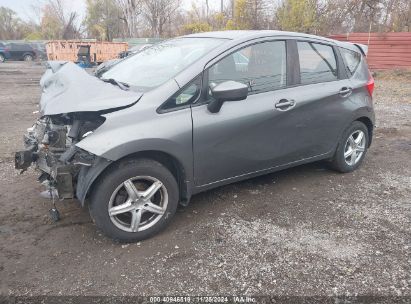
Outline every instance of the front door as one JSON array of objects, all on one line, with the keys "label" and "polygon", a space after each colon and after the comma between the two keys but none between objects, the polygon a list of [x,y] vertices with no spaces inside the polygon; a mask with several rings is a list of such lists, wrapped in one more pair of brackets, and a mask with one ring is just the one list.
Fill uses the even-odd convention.
[{"label": "front door", "polygon": [[285,157],[289,149],[280,143],[288,134],[280,134],[281,124],[291,113],[285,107],[279,111],[275,106],[275,101],[285,99],[287,94],[286,83],[286,41],[267,41],[243,48],[223,59],[208,69],[208,85],[212,86],[231,79],[249,85],[249,95],[245,101],[225,102],[218,113],[213,114],[208,111],[206,105],[192,106],[193,126],[193,144],[195,185],[200,186],[261,170],[273,166],[280,158]]}]

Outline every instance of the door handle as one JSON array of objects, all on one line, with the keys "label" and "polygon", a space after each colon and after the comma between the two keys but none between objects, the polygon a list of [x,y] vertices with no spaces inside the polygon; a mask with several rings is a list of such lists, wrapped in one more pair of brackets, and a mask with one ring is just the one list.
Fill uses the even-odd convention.
[{"label": "door handle", "polygon": [[280,99],[276,104],[275,102],[275,108],[281,111],[284,111],[289,110],[294,107],[296,103],[295,100]]},{"label": "door handle", "polygon": [[339,93],[342,97],[346,97],[350,96],[352,92],[352,88],[348,87],[344,87],[340,89]]}]

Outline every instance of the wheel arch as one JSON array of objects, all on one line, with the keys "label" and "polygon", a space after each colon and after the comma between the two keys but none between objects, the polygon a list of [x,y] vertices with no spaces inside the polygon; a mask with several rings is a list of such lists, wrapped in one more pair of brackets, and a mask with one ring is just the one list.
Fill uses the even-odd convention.
[{"label": "wheel arch", "polygon": [[80,202],[84,205],[86,199],[90,194],[98,182],[103,175],[120,162],[130,159],[151,159],[157,161],[166,167],[173,175],[176,179],[179,189],[179,196],[180,204],[187,205],[191,196],[191,192],[190,181],[187,181],[188,174],[187,170],[179,160],[174,156],[166,152],[157,150],[145,150],[132,153],[124,156],[115,161],[110,161],[100,157],[94,166],[80,171],[77,184],[76,195]]},{"label": "wheel arch", "polygon": [[362,113],[356,113],[358,114],[354,116],[349,120],[348,120],[344,128],[341,130],[336,143],[334,147],[331,151],[331,159],[333,159],[335,154],[337,150],[342,137],[346,129],[350,127],[355,121],[358,121],[364,124],[367,128],[369,137],[368,146],[369,148],[370,146],[372,141],[374,125],[374,116],[372,115],[371,117]]},{"label": "wheel arch", "polygon": [[372,121],[369,117],[365,116],[361,116],[354,120],[354,121],[358,121],[364,123],[366,126],[368,131],[369,139],[368,146],[369,148],[372,142],[373,134],[374,125]]},{"label": "wheel arch", "polygon": [[36,57],[35,54],[36,53],[30,52],[27,52],[23,53],[22,57],[23,59],[27,56],[29,55],[30,56],[34,59]]}]

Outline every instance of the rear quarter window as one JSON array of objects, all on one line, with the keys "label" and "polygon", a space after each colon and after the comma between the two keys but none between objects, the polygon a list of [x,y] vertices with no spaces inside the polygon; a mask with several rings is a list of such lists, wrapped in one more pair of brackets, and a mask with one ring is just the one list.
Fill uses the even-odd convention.
[{"label": "rear quarter window", "polygon": [[349,73],[350,78],[355,72],[358,68],[360,64],[362,55],[358,52],[350,50],[344,48],[340,48],[340,52],[344,62],[348,75]]}]

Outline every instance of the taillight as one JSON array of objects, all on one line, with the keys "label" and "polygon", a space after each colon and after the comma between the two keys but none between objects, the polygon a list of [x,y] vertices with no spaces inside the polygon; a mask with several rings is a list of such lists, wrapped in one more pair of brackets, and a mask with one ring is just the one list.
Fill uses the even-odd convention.
[{"label": "taillight", "polygon": [[368,91],[371,97],[372,97],[373,92],[374,88],[374,79],[369,71],[369,75],[368,80],[366,84],[367,91]]}]

